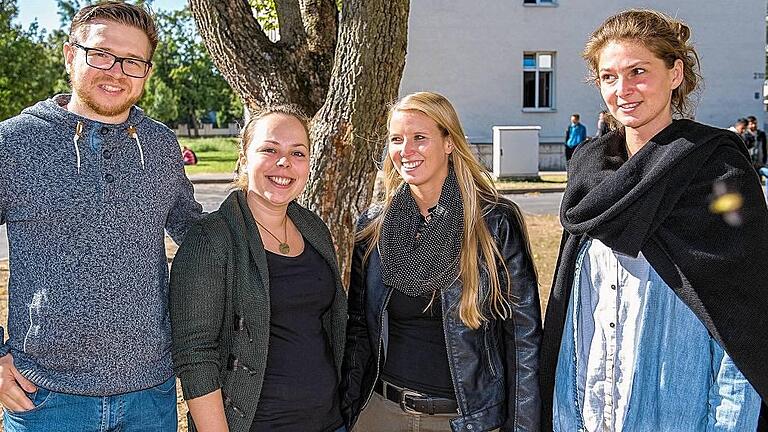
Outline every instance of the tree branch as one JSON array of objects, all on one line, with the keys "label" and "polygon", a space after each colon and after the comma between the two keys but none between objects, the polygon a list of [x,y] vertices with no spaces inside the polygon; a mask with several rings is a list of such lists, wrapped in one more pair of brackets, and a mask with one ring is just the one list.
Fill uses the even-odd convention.
[{"label": "tree branch", "polygon": [[310,51],[326,53],[328,52],[332,53],[336,46],[339,12],[336,5],[335,0],[300,0],[303,20],[307,36],[307,41]]},{"label": "tree branch", "polygon": [[190,0],[190,7],[211,56],[216,66],[231,86],[243,99],[250,109],[257,109],[265,105],[293,102],[314,113],[319,105],[302,96],[303,85],[298,62],[289,50],[275,44],[270,41],[255,18],[247,0]]},{"label": "tree branch", "polygon": [[306,35],[302,19],[299,0],[275,0],[275,6],[278,19],[278,23],[280,34],[280,45],[293,46],[304,43],[306,39]]}]

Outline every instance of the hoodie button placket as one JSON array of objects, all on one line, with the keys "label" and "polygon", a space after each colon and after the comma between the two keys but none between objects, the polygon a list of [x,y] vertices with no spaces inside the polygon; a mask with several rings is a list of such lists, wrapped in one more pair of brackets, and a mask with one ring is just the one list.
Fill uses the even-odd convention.
[{"label": "hoodie button placket", "polygon": [[102,176],[105,186],[103,191],[105,200],[110,200],[114,192],[114,183],[117,177],[113,174],[115,171],[113,153],[110,149],[110,138],[113,134],[111,130],[107,127],[103,127],[98,131],[102,138],[101,154],[102,158],[101,164],[102,170]]}]

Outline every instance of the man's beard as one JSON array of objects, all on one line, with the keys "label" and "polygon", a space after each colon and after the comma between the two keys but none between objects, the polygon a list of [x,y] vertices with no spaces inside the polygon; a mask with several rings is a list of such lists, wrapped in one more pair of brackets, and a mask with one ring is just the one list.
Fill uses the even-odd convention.
[{"label": "man's beard", "polygon": [[[83,86],[73,80],[71,83],[71,87],[78,97],[81,102],[98,115],[106,117],[113,117],[127,112],[141,98],[143,91],[136,96],[125,100],[122,104],[115,106],[105,106],[99,103],[91,97],[87,90],[83,90]],[[107,83],[98,83],[93,86],[96,87],[100,84],[109,84]],[[128,87],[121,84],[121,88]]]}]

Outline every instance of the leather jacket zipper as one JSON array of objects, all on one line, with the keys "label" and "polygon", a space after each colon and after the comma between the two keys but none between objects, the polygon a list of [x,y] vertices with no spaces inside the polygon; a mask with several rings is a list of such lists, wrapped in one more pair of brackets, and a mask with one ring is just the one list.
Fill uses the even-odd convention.
[{"label": "leather jacket zipper", "polygon": [[489,326],[487,321],[483,323],[484,334],[485,348],[486,359],[489,369],[491,373],[494,378],[498,377],[497,373],[492,361],[489,337],[488,332],[489,334]]},{"label": "leather jacket zipper", "polygon": [[[446,354],[448,358],[448,363],[451,376],[451,380],[454,390],[454,394],[457,404],[457,410],[459,415],[463,416],[461,400],[457,385],[454,378],[456,376],[453,363],[451,357],[449,340],[446,320],[448,316],[445,310],[446,306],[445,298],[443,289],[440,289],[441,301],[443,312],[443,327],[446,346]],[[448,286],[452,286],[458,279],[458,277]]]},{"label": "leather jacket zipper", "polygon": [[362,412],[369,402],[372,396],[378,379],[380,374],[380,360],[382,348],[381,347],[383,340],[384,310],[386,310],[392,294],[392,290],[391,287],[388,293],[387,293],[380,317],[380,331],[379,340],[377,346],[376,374],[373,382],[374,384],[371,389],[367,397],[365,402],[359,411]]}]

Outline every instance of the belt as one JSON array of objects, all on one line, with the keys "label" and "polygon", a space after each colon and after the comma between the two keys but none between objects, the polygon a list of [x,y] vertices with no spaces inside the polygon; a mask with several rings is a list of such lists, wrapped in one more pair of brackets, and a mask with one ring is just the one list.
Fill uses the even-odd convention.
[{"label": "belt", "polygon": [[385,398],[398,404],[404,412],[412,414],[458,414],[458,408],[456,400],[446,398],[432,397],[416,391],[396,386],[379,379],[373,389]]}]

